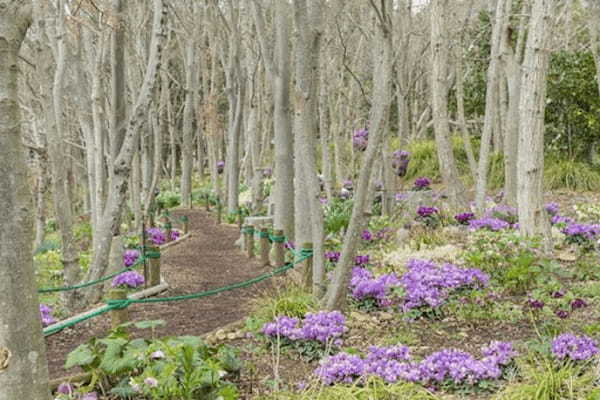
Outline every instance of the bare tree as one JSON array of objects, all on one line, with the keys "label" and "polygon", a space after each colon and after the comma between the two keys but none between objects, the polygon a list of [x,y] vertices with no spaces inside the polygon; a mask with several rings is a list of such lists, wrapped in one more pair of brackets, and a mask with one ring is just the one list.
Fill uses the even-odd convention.
[{"label": "bare tree", "polygon": [[0,66],[0,201],[3,205],[3,210],[0,214],[0,255],[2,262],[0,269],[0,354],[0,400],[29,399],[49,400],[48,373],[44,341],[42,335],[32,257],[32,205],[21,135],[21,126],[17,88],[19,52],[26,33],[32,21],[32,3],[28,1],[1,0],[0,5],[0,54],[4,55]]}]

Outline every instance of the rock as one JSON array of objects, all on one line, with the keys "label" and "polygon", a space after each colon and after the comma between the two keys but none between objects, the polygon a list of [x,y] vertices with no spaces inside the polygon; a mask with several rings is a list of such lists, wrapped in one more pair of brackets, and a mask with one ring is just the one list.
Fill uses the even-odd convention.
[{"label": "rock", "polygon": [[228,340],[234,340],[238,338],[238,335],[237,334],[232,332],[232,333],[227,334],[226,336]]}]

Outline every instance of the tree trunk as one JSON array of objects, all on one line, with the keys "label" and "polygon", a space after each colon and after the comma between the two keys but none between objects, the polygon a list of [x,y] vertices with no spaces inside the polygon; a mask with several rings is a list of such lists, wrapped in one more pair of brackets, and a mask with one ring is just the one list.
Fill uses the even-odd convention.
[{"label": "tree trunk", "polygon": [[22,140],[17,83],[19,70],[18,57],[20,47],[31,21],[31,1],[0,0],[0,54],[2,58],[0,65],[0,203],[4,206],[0,216],[0,255],[1,259],[0,274],[0,346],[0,356],[7,368],[0,368],[0,400],[31,399],[49,400],[48,373],[44,341],[42,336],[32,256],[32,217],[33,213]]},{"label": "tree trunk", "polygon": [[464,187],[460,179],[449,135],[448,94],[447,74],[448,54],[447,32],[445,16],[448,5],[448,0],[432,0],[431,20],[432,74],[432,88],[431,86],[434,130],[439,163],[444,184],[447,191],[450,203],[455,207],[464,206]]},{"label": "tree trunk", "polygon": [[519,108],[519,123],[518,170],[517,177],[518,189],[517,194],[520,232],[524,235],[544,235],[548,244],[550,239],[548,218],[543,206],[544,131],[544,114],[546,102],[546,87],[549,58],[549,52],[548,48],[553,22],[552,14],[557,4],[556,0],[535,0],[532,7],[525,53],[522,70],[521,93]]},{"label": "tree trunk", "polygon": [[356,250],[360,239],[360,231],[364,225],[365,217],[365,211],[369,205],[367,201],[369,197],[369,183],[374,162],[380,151],[380,144],[389,114],[391,103],[392,55],[392,30],[391,21],[386,12],[391,12],[391,0],[385,0],[385,6],[377,13],[382,16],[379,24],[378,35],[374,37],[373,49],[375,53],[373,57],[375,62],[373,74],[374,85],[373,94],[368,145],[358,180],[350,222],[344,240],[341,257],[335,270],[333,279],[322,302],[328,310],[344,308],[349,283]]}]

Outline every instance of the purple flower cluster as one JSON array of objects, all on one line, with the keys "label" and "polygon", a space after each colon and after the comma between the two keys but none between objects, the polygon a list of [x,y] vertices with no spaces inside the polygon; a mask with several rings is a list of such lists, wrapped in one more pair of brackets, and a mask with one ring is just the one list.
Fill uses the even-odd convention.
[{"label": "purple flower cluster", "polygon": [[372,241],[373,239],[373,235],[368,229],[364,229],[361,234],[361,238],[366,241]]},{"label": "purple flower cluster", "polygon": [[585,240],[594,240],[600,233],[600,224],[589,224],[573,223],[569,223],[562,231],[566,236],[573,240],[578,240],[576,239]]},{"label": "purple flower cluster", "polygon": [[510,224],[515,224],[518,220],[518,213],[516,208],[506,205],[499,204],[486,211],[484,217],[487,217],[501,220],[506,222]]},{"label": "purple flower cluster", "polygon": [[268,167],[262,170],[262,174],[264,178],[268,178],[272,176],[273,170],[272,172],[272,168]]},{"label": "purple flower cluster", "polygon": [[558,214],[559,210],[559,204],[555,202],[549,202],[551,203],[546,203],[544,206],[544,208],[549,215],[554,216]]},{"label": "purple flower cluster", "polygon": [[414,189],[417,190],[422,190],[426,189],[430,186],[431,182],[431,180],[429,178],[425,177],[420,177],[416,179],[414,183]]},{"label": "purple flower cluster", "polygon": [[140,252],[137,250],[133,249],[129,249],[124,252],[123,257],[123,262],[125,267],[131,267],[137,261],[140,256]]},{"label": "purple flower cluster", "polygon": [[558,225],[560,224],[565,225],[574,222],[574,220],[572,218],[559,215],[560,214],[555,214],[557,215],[552,216],[551,220],[551,224],[554,225]]},{"label": "purple flower cluster", "polygon": [[566,333],[558,336],[552,341],[551,348],[553,355],[558,359],[563,360],[567,358],[576,361],[588,360],[594,356],[600,353],[597,342],[591,338],[583,335],[579,336],[570,333]]},{"label": "purple flower cluster", "polygon": [[439,209],[435,207],[420,206],[417,210],[418,217],[419,216],[423,218],[430,217],[434,215],[439,213]]},{"label": "purple flower cluster", "polygon": [[364,266],[368,264],[370,260],[370,256],[368,255],[359,255],[355,257],[355,265],[358,266]]},{"label": "purple flower cluster", "polygon": [[410,160],[410,152],[403,150],[398,150],[392,153],[392,166],[395,170],[397,176],[401,177],[405,176],[407,172],[407,168]]},{"label": "purple flower cluster", "polygon": [[493,231],[498,231],[510,228],[510,224],[507,222],[501,219],[490,217],[486,217],[479,219],[473,219],[469,221],[469,226],[471,230],[475,230],[486,229]]},{"label": "purple flower cluster", "polygon": [[393,301],[390,297],[390,289],[400,285],[400,281],[395,273],[385,274],[375,278],[370,270],[360,267],[353,267],[352,276],[349,286],[353,297],[360,301],[368,299],[374,299],[380,307],[387,307],[391,305]]},{"label": "purple flower cluster", "polygon": [[52,315],[52,308],[44,304],[39,304],[39,308],[42,324],[45,327],[52,324],[56,322]]},{"label": "purple flower cluster", "polygon": [[472,385],[482,380],[500,378],[502,374],[502,367],[508,365],[517,354],[514,350],[511,343],[503,342],[493,342],[482,349],[484,356],[480,361],[470,354],[454,349],[446,349],[433,353],[419,363],[411,361],[410,350],[405,346],[399,345],[387,348],[374,346],[370,347],[366,359],[346,353],[341,353],[321,360],[320,365],[315,371],[316,375],[326,384],[330,385],[338,382],[349,383],[371,376],[378,376],[391,384],[402,380],[428,385],[445,383],[451,381],[456,384],[467,384]]},{"label": "purple flower cluster", "polygon": [[406,311],[424,306],[428,306],[432,308],[438,307],[445,302],[450,293],[454,290],[465,288],[479,288],[487,285],[490,277],[479,269],[463,269],[451,264],[446,264],[439,266],[432,262],[427,260],[422,260],[414,259],[409,261],[407,265],[408,271],[401,277],[400,281],[406,292],[403,309]]},{"label": "purple flower cluster", "polygon": [[342,187],[347,190],[353,190],[353,183],[351,179],[346,179],[342,181]]},{"label": "purple flower cluster", "polygon": [[358,129],[360,130],[356,130],[353,134],[352,140],[354,149],[358,151],[365,151],[367,147],[368,143],[368,139],[369,133],[367,129]]},{"label": "purple flower cluster", "polygon": [[465,212],[455,215],[455,217],[454,217],[457,222],[462,225],[468,225],[471,220],[474,219],[474,213],[470,212]]},{"label": "purple flower cluster", "polygon": [[270,337],[280,337],[288,339],[292,341],[300,340],[315,341],[325,344],[331,341],[336,346],[340,346],[342,343],[341,337],[347,329],[345,326],[345,317],[338,311],[327,312],[323,311],[316,313],[307,313],[304,318],[301,325],[299,319],[285,316],[279,316],[272,322],[266,323],[262,329],[262,333]]},{"label": "purple flower cluster", "polygon": [[148,239],[156,246],[160,246],[166,242],[166,238],[164,233],[159,229],[160,228],[155,227],[147,229],[146,234],[148,235]]},{"label": "purple flower cluster", "polygon": [[324,256],[328,261],[332,263],[336,263],[340,259],[341,253],[336,251],[327,251]]},{"label": "purple flower cluster", "polygon": [[179,239],[181,235],[181,233],[180,232],[176,230],[172,230],[170,233],[170,239],[171,241],[175,241]]},{"label": "purple flower cluster", "polygon": [[225,164],[225,162],[221,160],[216,163],[216,167],[217,171],[218,174],[222,174],[224,170]]},{"label": "purple flower cluster", "polygon": [[118,275],[113,279],[112,283],[112,287],[118,287],[137,288],[145,283],[144,277],[136,271],[128,271]]}]

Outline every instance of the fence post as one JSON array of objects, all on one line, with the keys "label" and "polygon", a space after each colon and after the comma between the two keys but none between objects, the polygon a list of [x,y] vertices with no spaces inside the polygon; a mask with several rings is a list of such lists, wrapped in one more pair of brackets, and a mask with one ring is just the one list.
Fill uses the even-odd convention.
[{"label": "fence post", "polygon": [[164,225],[165,227],[165,243],[168,243],[172,241],[172,225],[170,221]]},{"label": "fence post", "polygon": [[[283,266],[285,262],[285,255],[284,242],[280,240],[273,240],[274,254],[274,267],[278,268]],[[275,238],[281,238],[285,236],[283,230],[274,230],[273,234]]]},{"label": "fence post", "polygon": [[261,265],[266,266],[270,264],[269,256],[270,252],[270,243],[269,238],[268,229],[264,227],[260,229],[260,244],[261,258],[260,256]]},{"label": "fence post", "polygon": [[237,210],[238,218],[238,226],[241,231],[243,224],[243,216],[241,211],[242,210],[238,208]]},{"label": "fence post", "polygon": [[217,209],[218,207],[217,214],[217,220],[218,224],[221,224],[222,214],[222,207],[221,202],[219,197],[217,200]]},{"label": "fence post", "polygon": [[188,216],[184,216],[182,217],[183,227],[183,231],[184,235],[189,233],[189,218]]},{"label": "fence post", "polygon": [[151,287],[159,285],[161,280],[161,259],[160,248],[156,247],[151,247],[148,249],[150,253],[149,260],[149,264],[147,282],[149,282],[149,287]]},{"label": "fence post", "polygon": [[[116,328],[120,325],[124,323],[128,322],[129,318],[128,308],[123,308],[121,309],[113,309],[110,311],[111,319],[111,325],[112,329]],[[108,298],[111,300],[127,300],[127,293],[125,289],[120,289],[111,289],[108,293]]]},{"label": "fence post", "polygon": [[210,211],[210,206],[209,195],[207,192],[205,195],[206,211]]},{"label": "fence post", "polygon": [[[312,291],[313,279],[313,260],[312,256],[307,258],[303,262],[304,270],[303,268],[304,277],[303,281],[304,281],[305,290]],[[301,250],[308,250],[313,251],[313,243],[307,242],[302,245]]]},{"label": "fence post", "polygon": [[246,243],[246,249],[248,258],[252,259],[255,256],[254,251],[254,226],[252,225],[247,225],[247,233],[248,231],[246,238],[247,238]]}]

